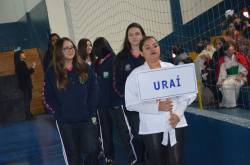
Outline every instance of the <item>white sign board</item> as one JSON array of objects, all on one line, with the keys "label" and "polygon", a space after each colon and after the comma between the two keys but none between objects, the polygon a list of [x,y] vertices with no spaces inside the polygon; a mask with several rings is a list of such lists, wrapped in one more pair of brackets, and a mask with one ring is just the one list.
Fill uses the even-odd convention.
[{"label": "white sign board", "polygon": [[194,64],[193,63],[191,64],[185,64],[176,66],[169,68],[163,68],[140,72],[137,75],[138,86],[139,88],[140,100],[145,101],[153,100],[171,97],[179,96],[185,94],[193,93],[197,93],[197,84]]}]

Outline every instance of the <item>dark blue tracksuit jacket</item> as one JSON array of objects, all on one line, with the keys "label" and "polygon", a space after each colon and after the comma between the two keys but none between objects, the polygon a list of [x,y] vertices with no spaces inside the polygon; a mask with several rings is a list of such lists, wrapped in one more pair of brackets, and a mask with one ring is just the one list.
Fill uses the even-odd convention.
[{"label": "dark blue tracksuit jacket", "polygon": [[113,73],[113,88],[115,93],[113,101],[113,106],[118,106],[125,105],[125,100],[124,96],[125,90],[125,86],[126,80],[128,76],[132,71],[135,68],[143,64],[145,60],[144,59],[141,55],[137,58],[130,54],[131,53],[126,53],[125,57],[124,55],[123,57],[121,53],[119,53],[116,59],[119,59],[120,57],[119,64],[118,62],[117,67],[114,68]]},{"label": "dark blue tracksuit jacket", "polygon": [[112,86],[113,74],[113,69],[114,55],[112,54],[100,64],[97,64],[96,67],[96,71],[99,87],[99,107],[105,107],[107,108],[112,106],[112,102],[113,100],[114,94]]},{"label": "dark blue tracksuit jacket", "polygon": [[68,83],[65,89],[57,89],[56,85],[56,81],[54,72],[52,68],[49,69],[45,77],[44,96],[44,101],[47,108],[53,113],[56,120],[60,123],[72,123],[89,122],[91,121],[91,117],[95,116],[98,100],[98,87],[97,80],[93,71],[89,66],[88,69],[88,80],[85,82],[80,82],[76,71],[74,68],[70,71],[68,71]]}]

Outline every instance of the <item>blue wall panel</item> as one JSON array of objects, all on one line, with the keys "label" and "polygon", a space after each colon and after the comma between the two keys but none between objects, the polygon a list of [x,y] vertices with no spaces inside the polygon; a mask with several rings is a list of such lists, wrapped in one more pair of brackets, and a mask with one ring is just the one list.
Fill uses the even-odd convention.
[{"label": "blue wall panel", "polygon": [[0,51],[7,51],[14,48],[18,45],[23,46],[25,46],[25,42],[28,40],[29,40],[28,30],[27,24],[23,22],[18,22],[14,23],[9,23],[1,24],[0,27],[1,34],[0,35]]},{"label": "blue wall panel", "polygon": [[18,22],[10,23],[0,24],[0,29],[1,33],[0,38],[0,51],[8,51],[19,46],[23,49],[32,48],[38,48],[42,54],[44,53],[47,48],[47,44],[49,32],[50,30],[48,18],[47,13],[46,5],[44,0],[43,0],[35,6],[32,10],[21,18]]},{"label": "blue wall panel", "polygon": [[46,5],[44,0],[42,0],[37,6],[33,8],[30,12],[26,14],[27,18],[28,21],[27,21],[29,29],[31,36],[31,41],[34,42],[33,46],[40,49],[41,54],[44,54],[47,48],[47,44],[50,31],[49,23],[48,18],[47,12]]},{"label": "blue wall panel", "polygon": [[238,126],[233,124],[206,117],[195,115],[196,114],[187,113],[186,115],[189,125],[187,129],[186,135],[186,141],[185,152],[186,156],[185,159],[186,165],[250,165],[250,129],[245,127]]}]

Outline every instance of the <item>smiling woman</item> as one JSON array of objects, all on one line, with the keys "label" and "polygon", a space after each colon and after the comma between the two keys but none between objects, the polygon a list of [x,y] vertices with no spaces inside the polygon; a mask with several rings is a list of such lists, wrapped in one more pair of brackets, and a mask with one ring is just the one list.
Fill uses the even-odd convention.
[{"label": "smiling woman", "polygon": [[57,41],[55,47],[55,54],[56,58],[54,66],[49,69],[45,77],[44,98],[44,102],[46,106],[54,116],[62,144],[63,151],[66,164],[83,164],[82,153],[88,154],[86,159],[85,157],[84,164],[91,165],[98,165],[97,154],[97,144],[96,113],[96,109],[98,101],[98,87],[96,78],[91,68],[81,59],[76,50],[76,47],[70,39],[66,38],[62,38]]}]

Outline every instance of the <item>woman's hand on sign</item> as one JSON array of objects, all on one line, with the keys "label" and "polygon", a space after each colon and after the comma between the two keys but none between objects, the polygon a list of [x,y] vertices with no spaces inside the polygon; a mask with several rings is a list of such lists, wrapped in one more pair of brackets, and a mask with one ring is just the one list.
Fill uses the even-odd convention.
[{"label": "woman's hand on sign", "polygon": [[159,104],[158,105],[158,110],[161,111],[172,111],[173,107],[173,102],[171,98],[168,98],[164,101],[158,100]]}]

